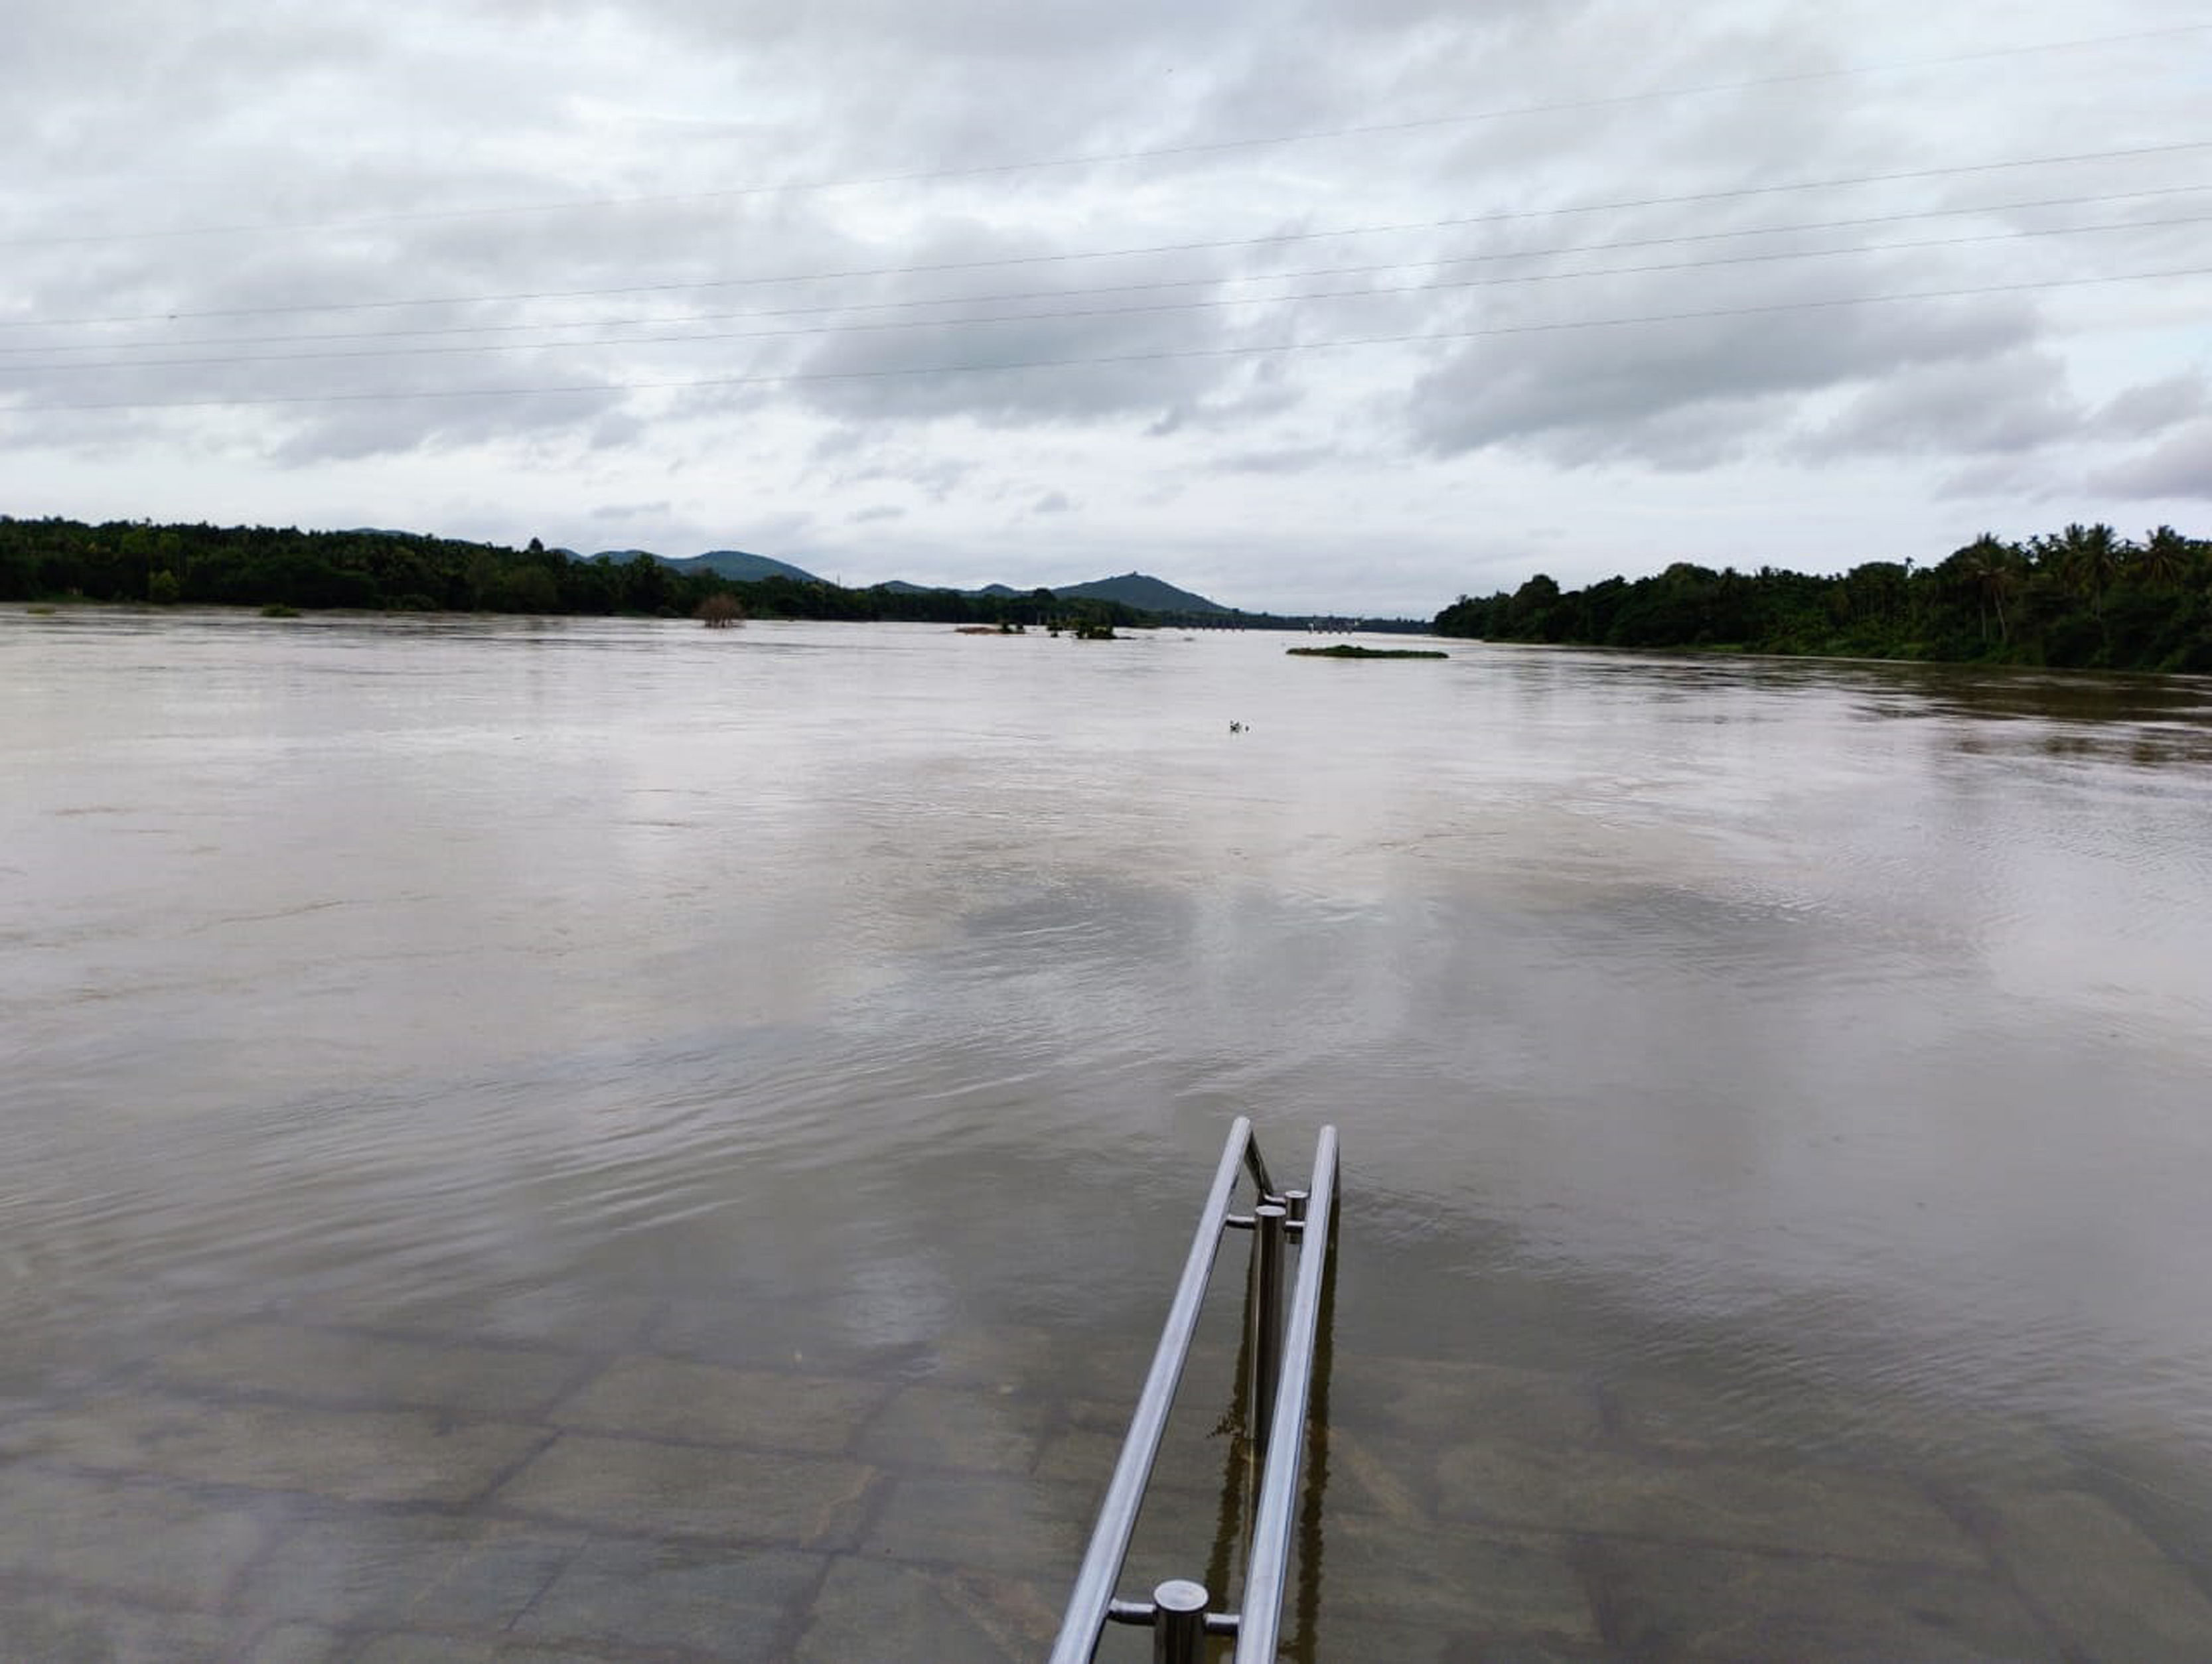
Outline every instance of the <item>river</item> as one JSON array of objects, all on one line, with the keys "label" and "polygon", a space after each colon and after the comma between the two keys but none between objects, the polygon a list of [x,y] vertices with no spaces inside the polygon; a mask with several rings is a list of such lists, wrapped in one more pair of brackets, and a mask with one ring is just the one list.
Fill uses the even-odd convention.
[{"label": "river", "polygon": [[[1322,1123],[1340,1129],[1346,1166],[1319,1513],[1287,1632],[1299,1657],[2212,1656],[2212,683],[1869,664],[1658,657],[1446,643],[1442,663],[1304,660],[1282,635],[1165,630],[1104,643],[910,626],[255,616],[76,609],[0,617],[0,1626],[28,1656],[508,1657],[1017,1658],[1048,1641],[1229,1120],[1249,1114],[1274,1166],[1300,1174]],[[1243,1260],[1232,1241],[1128,1582],[1201,1572],[1214,1550]]]}]

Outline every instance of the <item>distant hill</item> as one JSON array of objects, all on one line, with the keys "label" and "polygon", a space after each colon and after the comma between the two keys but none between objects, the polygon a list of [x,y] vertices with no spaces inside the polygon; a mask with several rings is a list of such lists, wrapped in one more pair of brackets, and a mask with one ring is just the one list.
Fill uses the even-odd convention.
[{"label": "distant hill", "polygon": [[[1133,572],[1121,576],[1052,587],[1048,592],[1060,597],[1106,600],[1141,610],[1177,613],[1211,612],[1227,614],[1233,610],[1194,592],[1182,590],[1154,577]],[[876,587],[901,594],[955,593],[980,598],[1025,599],[1036,592],[995,582],[975,589],[957,590],[948,586],[923,586],[903,580],[889,580]]]},{"label": "distant hill", "polygon": [[1006,585],[994,583],[977,589],[962,590],[945,585],[919,585],[902,580],[892,580],[872,586],[895,593],[908,594],[957,594],[973,597],[1011,598],[1026,595],[1032,592],[1018,591]]},{"label": "distant hill", "polygon": [[1231,610],[1193,592],[1184,591],[1151,575],[1133,572],[1124,575],[1054,588],[1057,596],[1090,598],[1114,602],[1139,610],[1155,612],[1206,612],[1229,613]]},{"label": "distant hill", "polygon": [[711,572],[733,580],[749,582],[779,576],[811,584],[824,581],[813,574],[784,562],[743,551],[727,550],[709,551],[692,557],[676,558],[639,549],[599,550],[589,556],[571,556],[622,564],[643,555],[680,573]]},{"label": "distant hill", "polygon": [[731,550],[719,550],[684,559],[663,558],[666,564],[679,571],[711,571],[732,580],[750,582],[780,576],[812,584],[824,581],[815,574],[789,563],[757,554]]},{"label": "distant hill", "polygon": [[[1152,576],[1134,571],[1118,576],[1052,587],[1050,593],[1060,597],[1104,600],[1146,612],[1231,614],[1234,610]],[[734,581],[751,582],[778,576],[811,584],[826,582],[817,575],[783,561],[739,550],[719,550],[685,558],[671,558],[649,550],[626,549],[599,551],[586,558],[623,564],[643,554],[681,574],[710,572]],[[944,585],[925,585],[894,579],[872,586],[896,594],[957,594],[981,598],[1023,599],[1035,592],[997,582],[966,591]]]}]

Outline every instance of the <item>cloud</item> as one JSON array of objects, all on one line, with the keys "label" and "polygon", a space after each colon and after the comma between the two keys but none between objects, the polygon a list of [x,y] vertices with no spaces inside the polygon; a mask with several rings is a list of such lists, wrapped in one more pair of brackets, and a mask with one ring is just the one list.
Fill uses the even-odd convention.
[{"label": "cloud", "polygon": [[1964,357],[1899,369],[1859,389],[1835,416],[1802,436],[1798,442],[1804,453],[1816,459],[1850,453],[1916,455],[1940,450],[1965,454],[2027,452],[2081,433],[2087,412],[2069,390],[2065,365],[2056,355],[2045,351],[2015,350],[1992,356]]},{"label": "cloud", "polygon": [[[281,430],[268,452],[272,462],[289,468],[417,453],[449,457],[484,444],[503,446],[511,456],[568,459],[580,452],[634,444],[644,430],[641,420],[624,409],[620,393],[532,392],[524,376],[510,370],[504,378],[512,392],[488,377],[484,391],[460,398],[378,400],[312,408]],[[531,440],[538,432],[548,436],[541,445]]]},{"label": "cloud", "polygon": [[[904,423],[956,416],[994,428],[1044,421],[1074,422],[1156,410],[1164,404],[1196,405],[1240,373],[1235,360],[1206,355],[1251,337],[1263,324],[1233,325],[1189,305],[1220,292],[1206,260],[1160,258],[1117,261],[1109,275],[1064,266],[1022,273],[1017,282],[965,279],[957,286],[923,272],[876,283],[867,305],[897,312],[860,319],[860,327],[795,342],[787,358],[790,399],[837,421]],[[1020,259],[1036,251],[1033,238],[978,222],[939,230],[919,252],[924,266]],[[1180,286],[1167,295],[1139,286],[1171,279]],[[1100,293],[1102,275],[1121,290]]]},{"label": "cloud", "polygon": [[1325,445],[1306,444],[1232,452],[1215,459],[1215,467],[1234,473],[1271,475],[1300,475],[1326,462],[1335,454],[1333,447]]},{"label": "cloud", "polygon": [[2072,474],[2055,472],[2043,459],[2027,454],[2000,452],[1983,455],[1947,471],[1933,485],[1933,494],[1938,501],[1996,502],[2008,506],[2065,501],[2078,487],[2078,481]]},{"label": "cloud", "polygon": [[2090,481],[2094,489],[2136,501],[2212,501],[2212,419],[2200,419],[2184,427],[2160,443],[2094,474]]},{"label": "cloud", "polygon": [[[1760,312],[1751,307],[1789,303],[1771,298],[1741,300],[1734,314],[1605,328],[1534,330],[1451,348],[1415,382],[1405,411],[1414,441],[1431,454],[1448,455],[1508,446],[1567,468],[1629,461],[1668,469],[1710,469],[1765,447],[1811,395],[1936,366],[1986,364],[2028,338],[2033,325],[2022,307],[1945,304]],[[1752,292],[1770,298],[1785,293],[1771,281]],[[1680,311],[1728,311],[1710,306]]]},{"label": "cloud", "polygon": [[859,487],[896,486],[904,488],[942,505],[964,491],[984,470],[977,459],[882,436],[869,428],[850,426],[829,430],[812,446],[811,474],[827,489],[842,492]]},{"label": "cloud", "polygon": [[2187,371],[2169,377],[2127,387],[2112,398],[2094,413],[2094,424],[2100,434],[2138,438],[2152,436],[2205,414],[2212,406],[2204,376],[2197,371]]},{"label": "cloud", "polygon": [[1028,511],[1034,515],[1050,515],[1068,513],[1074,506],[1064,492],[1055,490],[1048,493],[1036,501]]}]

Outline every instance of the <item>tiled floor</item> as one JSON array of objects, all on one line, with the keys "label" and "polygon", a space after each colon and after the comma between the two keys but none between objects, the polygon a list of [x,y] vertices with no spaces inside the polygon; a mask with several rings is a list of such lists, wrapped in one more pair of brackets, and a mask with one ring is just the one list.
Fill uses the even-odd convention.
[{"label": "tiled floor", "polygon": [[[611,1330],[500,1339],[432,1316],[376,1327],[258,1319],[208,1336],[58,1406],[21,1406],[0,1422],[0,1655],[9,1659],[962,1661],[1037,1659],[1048,1647],[1128,1407],[1104,1389],[1142,1376],[1141,1350],[1084,1355],[1044,1330],[977,1330],[887,1357],[817,1357],[672,1309]],[[2057,1446],[2003,1492],[1852,1450],[1815,1462],[1786,1442],[1748,1436],[1675,1382],[1601,1381],[1506,1365],[1358,1357],[1332,1369],[1310,1470],[1323,1482],[1318,1527],[1306,1528],[1286,1625],[1298,1656],[1324,1660],[2212,1658],[2212,1612],[2199,1546]],[[1231,1360],[1200,1352],[1123,1583],[1133,1593],[1164,1576],[1234,1575],[1216,1542],[1234,1452],[1219,1428]],[[1101,1657],[1146,1656],[1143,1637],[1115,1631]]]}]

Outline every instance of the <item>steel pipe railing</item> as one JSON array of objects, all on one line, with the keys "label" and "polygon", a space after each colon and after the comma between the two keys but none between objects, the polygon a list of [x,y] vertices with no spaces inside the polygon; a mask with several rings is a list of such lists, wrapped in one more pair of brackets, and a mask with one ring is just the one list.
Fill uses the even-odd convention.
[{"label": "steel pipe railing", "polygon": [[1266,1169],[1255,1149],[1249,1119],[1240,1115],[1232,1122],[1156,1352],[1069,1600],[1060,1636],[1050,1657],[1053,1664],[1089,1664],[1114,1599],[1114,1592],[1188,1350],[1241,1167],[1249,1167],[1264,1188]]},{"label": "steel pipe railing", "polygon": [[1271,1431],[1271,1407],[1276,1403],[1281,1376],[1284,1326],[1283,1287],[1289,1213],[1285,1205],[1262,1203],[1255,1208],[1254,1248],[1256,1262],[1250,1321],[1254,1326],[1252,1412],[1254,1417],[1252,1433],[1257,1448],[1265,1453]]},{"label": "steel pipe railing", "polygon": [[[1303,1449],[1324,1264],[1333,1249],[1338,1159],[1335,1130],[1321,1130],[1310,1190],[1277,1191],[1246,1116],[1232,1121],[1156,1351],[1068,1601],[1050,1664],[1090,1664],[1107,1621],[1152,1626],[1156,1664],[1198,1659],[1204,1635],[1236,1635],[1237,1661],[1274,1660]],[[1265,1461],[1243,1600],[1239,1612],[1210,1612],[1211,1594],[1202,1584],[1178,1580],[1161,1584],[1148,1601],[1122,1600],[1114,1594],[1185,1363],[1223,1232],[1234,1226],[1255,1232],[1250,1326],[1253,1446]],[[1259,1194],[1252,1215],[1234,1217],[1228,1212],[1241,1167],[1250,1173]],[[1292,1242],[1300,1248],[1297,1278],[1286,1327],[1283,1314],[1283,1250]]]},{"label": "steel pipe railing", "polygon": [[[1234,1657],[1236,1664],[1275,1664],[1283,1598],[1287,1579],[1325,1266],[1334,1243],[1338,1163],[1337,1136],[1334,1127],[1323,1127],[1317,1145],[1297,1278],[1279,1371],[1281,1385],[1273,1402],[1266,1453]],[[1256,1413],[1269,1414],[1264,1403]]]}]

